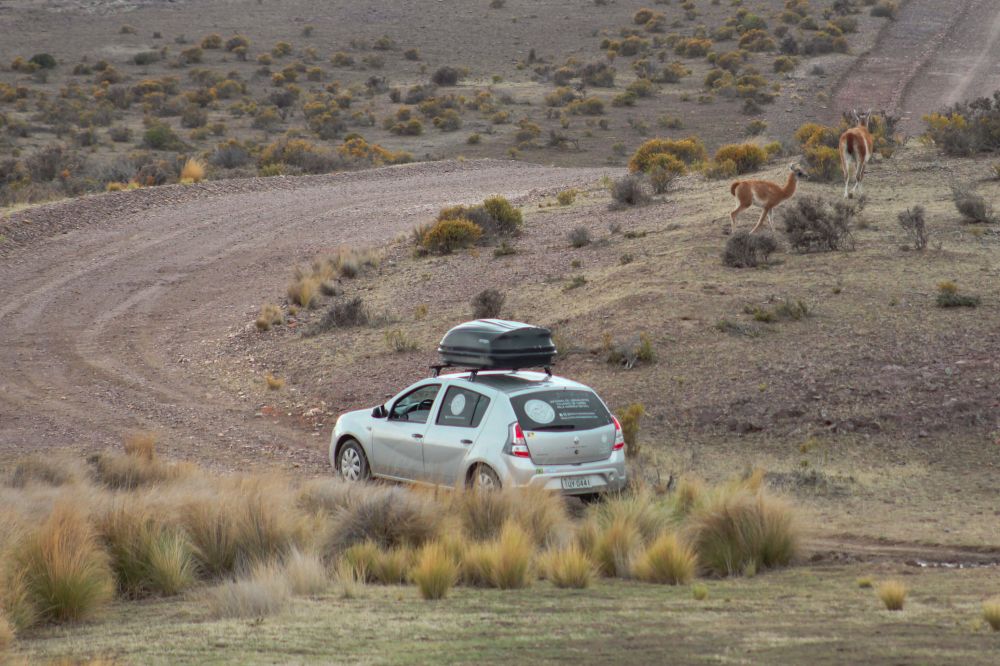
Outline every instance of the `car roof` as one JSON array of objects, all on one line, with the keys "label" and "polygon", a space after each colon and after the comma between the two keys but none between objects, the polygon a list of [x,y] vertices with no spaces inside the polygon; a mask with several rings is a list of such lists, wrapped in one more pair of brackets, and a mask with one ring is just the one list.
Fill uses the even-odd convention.
[{"label": "car roof", "polygon": [[457,373],[441,375],[441,378],[449,380],[453,383],[471,387],[480,386],[486,386],[495,390],[509,395],[524,391],[540,389],[575,388],[573,389],[593,390],[586,386],[566,378],[554,375],[550,376],[544,373],[527,371],[480,371],[473,380],[470,372]]}]

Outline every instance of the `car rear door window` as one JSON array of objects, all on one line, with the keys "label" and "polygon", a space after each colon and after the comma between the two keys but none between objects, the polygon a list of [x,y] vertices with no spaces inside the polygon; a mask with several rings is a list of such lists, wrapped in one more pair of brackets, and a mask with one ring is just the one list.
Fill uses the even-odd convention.
[{"label": "car rear door window", "polygon": [[462,388],[452,386],[447,390],[436,420],[437,425],[461,427],[478,427],[489,404],[490,399],[478,393]]},{"label": "car rear door window", "polygon": [[512,396],[511,402],[521,427],[525,430],[586,430],[606,426],[612,422],[610,413],[594,393],[583,390],[547,390]]}]

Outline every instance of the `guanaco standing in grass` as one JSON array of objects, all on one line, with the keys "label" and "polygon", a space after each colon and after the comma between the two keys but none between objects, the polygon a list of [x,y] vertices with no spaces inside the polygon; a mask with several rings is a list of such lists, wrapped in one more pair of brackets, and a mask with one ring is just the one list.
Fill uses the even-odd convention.
[{"label": "guanaco standing in grass", "polygon": [[738,200],[738,207],[730,213],[732,231],[735,232],[736,217],[739,213],[753,205],[761,207],[763,211],[760,218],[750,233],[754,233],[766,219],[770,228],[774,229],[773,225],[772,214],[773,209],[794,195],[799,178],[808,178],[807,174],[795,163],[789,165],[790,174],[784,187],[772,182],[763,180],[744,180],[734,181],[731,186],[731,194]]},{"label": "guanaco standing in grass", "polygon": [[[854,191],[863,194],[863,181],[866,165],[873,155],[874,140],[869,128],[872,113],[870,109],[860,116],[856,110],[852,110],[852,115],[856,126],[847,130],[839,138],[839,151],[842,169],[845,180],[844,198],[852,198]],[[849,189],[852,175],[854,176],[855,184],[853,190]]]}]

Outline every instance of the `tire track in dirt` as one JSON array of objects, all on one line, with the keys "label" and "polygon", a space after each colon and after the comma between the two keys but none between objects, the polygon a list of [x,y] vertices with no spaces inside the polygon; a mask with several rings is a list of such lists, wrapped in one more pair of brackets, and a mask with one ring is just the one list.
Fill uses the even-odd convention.
[{"label": "tire track in dirt", "polygon": [[900,130],[909,135],[922,131],[921,116],[964,98],[988,95],[1000,86],[1000,70],[995,66],[1000,57],[1000,5],[992,0],[957,0],[946,5],[936,0],[909,0],[901,9],[897,18],[884,29],[872,50],[862,56],[839,85],[834,97],[836,109],[867,108],[882,109],[901,117]]},{"label": "tire track in dirt", "polygon": [[931,567],[1000,567],[1000,546],[961,546],[898,541],[843,534],[839,535],[814,535],[805,539],[804,549],[811,554],[812,562],[838,563],[847,560],[903,562],[912,566]]},{"label": "tire track in dirt", "polygon": [[322,444],[307,432],[253,417],[252,396],[235,396],[212,368],[218,342],[244,323],[262,300],[275,299],[294,263],[341,245],[380,245],[425,220],[444,204],[476,201],[495,191],[515,200],[547,195],[567,187],[588,187],[607,170],[601,169],[556,169],[524,164],[486,161],[461,163],[429,163],[332,176],[229,183],[95,197],[22,212],[5,226],[15,229],[18,247],[6,249],[0,265],[0,369],[0,460],[35,450],[91,451],[117,442],[130,428],[154,428],[164,433],[169,455],[227,468],[283,460],[323,470]]}]

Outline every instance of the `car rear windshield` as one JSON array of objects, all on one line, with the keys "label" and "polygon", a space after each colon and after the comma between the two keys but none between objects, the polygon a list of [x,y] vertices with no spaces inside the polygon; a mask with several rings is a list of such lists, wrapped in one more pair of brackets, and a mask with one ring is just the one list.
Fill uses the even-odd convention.
[{"label": "car rear windshield", "polygon": [[587,430],[607,425],[612,422],[611,416],[606,408],[594,393],[586,390],[548,390],[513,396],[511,401],[522,430]]}]

